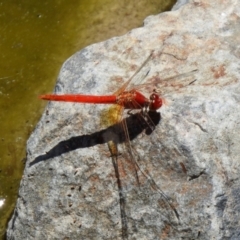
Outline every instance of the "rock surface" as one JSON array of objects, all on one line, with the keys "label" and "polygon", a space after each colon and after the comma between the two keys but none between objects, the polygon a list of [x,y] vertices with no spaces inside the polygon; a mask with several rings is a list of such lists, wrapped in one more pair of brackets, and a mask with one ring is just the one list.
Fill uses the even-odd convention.
[{"label": "rock surface", "polygon": [[[240,239],[240,224],[239,220],[240,208],[240,148],[239,144],[240,124],[240,46],[240,2],[235,0],[190,1],[176,10],[149,17],[144,21],[144,27],[135,29],[123,36],[90,46],[72,56],[63,66],[55,89],[57,93],[81,93],[98,95],[113,93],[127,80],[153,51],[152,57],[138,75],[139,79],[146,74],[144,93],[149,95],[154,87],[160,90],[165,100],[164,106],[160,109],[161,119],[152,133],[145,134],[143,129],[138,130],[135,115],[126,116],[130,130],[132,152],[141,169],[151,176],[150,180],[133,164],[126,148],[119,146],[120,155],[118,157],[119,171],[122,188],[120,192],[110,154],[106,142],[122,134],[119,126],[103,127],[101,123],[108,106],[52,102],[48,104],[46,110],[27,144],[27,161],[19,192],[19,196],[15,210],[8,226],[7,239],[164,239]],[[167,81],[163,79],[193,70],[198,68],[197,72]],[[179,215],[178,220],[168,203],[175,207]],[[161,195],[161,190],[169,197],[169,202]],[[122,196],[120,209],[119,196]],[[154,187],[153,180],[159,188]]]}]

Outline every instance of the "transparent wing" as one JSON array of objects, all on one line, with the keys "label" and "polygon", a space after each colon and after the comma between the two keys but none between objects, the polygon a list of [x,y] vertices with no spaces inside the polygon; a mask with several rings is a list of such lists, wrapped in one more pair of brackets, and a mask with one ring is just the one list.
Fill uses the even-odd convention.
[{"label": "transparent wing", "polygon": [[158,73],[145,81],[147,82],[143,84],[133,85],[131,86],[138,91],[147,89],[148,92],[153,92],[153,90],[158,93],[159,93],[164,96],[164,93],[168,93],[184,87],[186,87],[192,84],[197,80],[195,75],[198,71],[199,70],[195,69],[188,72],[179,74],[165,78],[162,79],[159,75],[161,75]]},{"label": "transparent wing", "polygon": [[[194,69],[187,71],[186,72],[177,74],[166,77],[166,74],[167,73],[161,72],[162,73],[157,72],[152,76],[148,76],[152,74],[150,73],[151,61],[153,57],[154,59],[154,51],[152,50],[148,57],[146,59],[128,81],[124,83],[124,85],[115,93],[118,94],[124,91],[133,89],[137,90],[146,89],[150,92],[154,90],[161,93],[166,90],[167,92],[170,88],[174,89],[178,88],[178,89],[192,84],[196,81],[196,77],[195,75],[198,71],[198,69]],[[162,52],[160,55],[163,54],[167,54]],[[160,76],[165,76],[164,79]]]},{"label": "transparent wing", "polygon": [[[125,202],[120,198],[121,212],[122,210],[121,216],[125,218],[122,224],[125,230],[127,229],[126,223],[131,220],[131,212],[134,206],[140,206],[147,209],[153,203],[154,206],[159,215],[159,219],[168,221],[170,224],[178,222],[179,218],[178,212],[172,204],[170,199],[158,185],[151,176],[151,169],[147,169],[140,159],[140,157],[135,149],[139,147],[135,139],[133,147],[131,140],[138,138],[136,137],[144,132],[150,134],[154,132],[152,125],[157,125],[160,120],[160,113],[154,112],[150,112],[148,117],[144,116],[142,111],[137,113],[132,114],[126,118],[122,119],[121,123],[122,133],[117,133],[119,141],[112,142],[108,145],[113,160],[114,157],[114,162],[117,166],[119,173],[116,175],[120,178],[118,181],[119,197],[125,197]],[[120,151],[116,150],[118,144],[124,142]],[[125,135],[124,140],[119,136]],[[137,141],[141,141],[139,137]],[[146,137],[144,141],[148,141]],[[126,197],[130,196],[130,200]],[[146,149],[142,149],[143,152]],[[153,118],[158,118],[157,120]],[[115,170],[116,172],[116,165]]]},{"label": "transparent wing", "polygon": [[137,70],[130,78],[129,80],[125,82],[121,88],[114,93],[116,95],[118,95],[124,91],[131,86],[130,85],[130,84],[137,75],[149,61],[151,58],[153,54],[153,52],[152,50],[150,54],[147,58],[141,65]]},{"label": "transparent wing", "polygon": [[195,69],[188,72],[184,73],[183,73],[173,76],[163,79],[156,77],[154,79],[153,84],[156,88],[156,92],[163,92],[170,88],[173,90],[174,90],[191,85],[192,84],[197,80],[195,74],[195,73],[199,70]]}]

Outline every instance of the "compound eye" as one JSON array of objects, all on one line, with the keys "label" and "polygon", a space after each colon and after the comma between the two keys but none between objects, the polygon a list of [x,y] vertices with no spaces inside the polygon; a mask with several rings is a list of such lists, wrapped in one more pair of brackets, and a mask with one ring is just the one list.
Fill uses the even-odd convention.
[{"label": "compound eye", "polygon": [[153,111],[154,111],[158,109],[162,106],[162,100],[158,94],[154,93],[153,94],[152,93],[150,97],[151,103],[149,109]]},{"label": "compound eye", "polygon": [[156,94],[154,92],[152,95],[151,93],[150,100],[153,101],[156,99]]}]

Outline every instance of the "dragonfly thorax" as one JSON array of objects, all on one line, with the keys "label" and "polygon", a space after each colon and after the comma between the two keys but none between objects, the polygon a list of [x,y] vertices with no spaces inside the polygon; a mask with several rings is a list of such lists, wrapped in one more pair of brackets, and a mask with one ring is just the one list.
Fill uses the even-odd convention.
[{"label": "dragonfly thorax", "polygon": [[145,107],[148,107],[150,103],[149,99],[147,99],[144,95],[139,92],[135,90],[130,90],[132,91],[127,91],[123,92],[117,96],[116,101],[117,104],[124,106],[125,109],[141,109]]}]

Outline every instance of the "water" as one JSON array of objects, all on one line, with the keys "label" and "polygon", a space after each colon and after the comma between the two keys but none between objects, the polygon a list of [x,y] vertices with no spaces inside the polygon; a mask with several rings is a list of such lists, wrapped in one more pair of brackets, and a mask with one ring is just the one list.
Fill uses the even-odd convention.
[{"label": "water", "polygon": [[0,4],[0,72],[0,155],[0,235],[3,239],[7,222],[10,217],[15,205],[19,184],[24,166],[25,151],[26,141],[40,117],[46,103],[38,100],[37,96],[42,93],[51,92],[54,86],[60,68],[63,62],[75,52],[92,43],[103,41],[113,36],[122,35],[133,28],[141,26],[143,21],[146,16],[170,9],[176,1],[143,0],[139,1],[95,0],[80,0],[72,2],[65,0],[54,0],[33,1],[2,0]]}]

